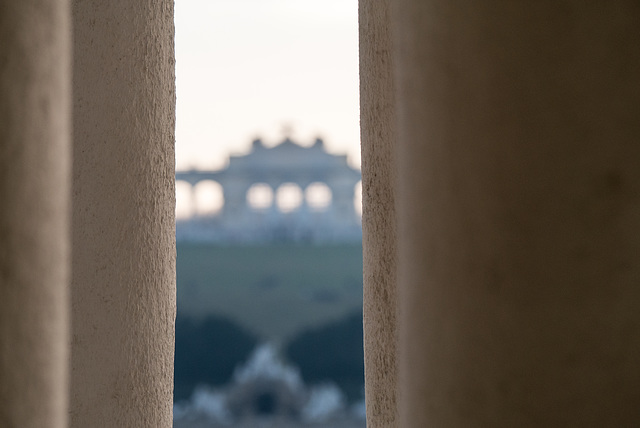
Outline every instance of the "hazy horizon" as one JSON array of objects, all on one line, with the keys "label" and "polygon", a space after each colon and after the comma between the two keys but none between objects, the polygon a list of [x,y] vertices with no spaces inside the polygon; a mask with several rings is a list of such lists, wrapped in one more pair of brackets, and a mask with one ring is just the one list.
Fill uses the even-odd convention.
[{"label": "hazy horizon", "polygon": [[229,154],[246,152],[254,138],[261,137],[266,145],[275,145],[284,138],[283,128],[290,127],[292,139],[304,144],[311,143],[318,135],[323,138],[329,151],[348,154],[351,165],[359,166],[358,69],[357,0],[178,0],[175,5],[177,110],[176,137],[176,169],[201,168],[216,169],[222,167]]}]

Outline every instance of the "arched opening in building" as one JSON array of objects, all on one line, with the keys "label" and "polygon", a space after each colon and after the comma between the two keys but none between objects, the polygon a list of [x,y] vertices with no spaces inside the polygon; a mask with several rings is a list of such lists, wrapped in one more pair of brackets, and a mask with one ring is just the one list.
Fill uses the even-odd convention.
[{"label": "arched opening in building", "polygon": [[195,202],[193,211],[195,215],[208,215],[220,212],[224,204],[223,190],[220,184],[212,180],[204,180],[194,185],[193,194]]},{"label": "arched opening in building", "polygon": [[292,212],[300,208],[303,201],[303,194],[301,189],[296,183],[284,183],[278,187],[276,195],[276,202],[280,211],[284,213]]},{"label": "arched opening in building", "polygon": [[273,205],[274,195],[273,189],[268,184],[264,183],[257,183],[252,185],[247,192],[247,202],[250,207],[255,210],[265,210],[269,208]]},{"label": "arched opening in building", "polygon": [[311,210],[316,211],[324,211],[329,208],[332,202],[332,193],[330,188],[325,184],[320,182],[316,182],[309,185],[305,190],[305,197],[307,204]]}]

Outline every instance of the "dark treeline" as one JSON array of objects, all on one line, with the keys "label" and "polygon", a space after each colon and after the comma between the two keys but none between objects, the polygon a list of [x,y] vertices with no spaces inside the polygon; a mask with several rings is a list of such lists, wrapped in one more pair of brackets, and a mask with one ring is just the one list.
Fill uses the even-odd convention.
[{"label": "dark treeline", "polygon": [[174,401],[188,399],[196,386],[201,385],[221,385],[230,381],[236,366],[241,362],[245,361],[257,344],[257,338],[231,321],[221,317],[209,316],[203,320],[196,322],[190,318],[178,316],[176,322],[174,384]]},{"label": "dark treeline", "polygon": [[332,381],[337,384],[347,396],[350,401],[362,398],[364,382],[364,362],[362,313],[356,313],[341,320],[318,328],[306,330],[293,339],[285,348],[285,354],[289,361],[299,368],[306,383],[314,384]]},{"label": "dark treeline", "polygon": [[[258,342],[256,337],[231,321],[220,317],[210,316],[199,322],[179,316],[176,323],[175,381],[174,399],[178,401],[189,398],[195,387],[201,384],[215,386],[227,384],[232,378],[236,366],[245,363]],[[284,355],[289,363],[299,368],[306,384],[332,382],[338,385],[345,393],[350,401],[361,398],[364,379],[362,313],[357,313],[336,322],[317,328],[303,331],[284,346]]]}]

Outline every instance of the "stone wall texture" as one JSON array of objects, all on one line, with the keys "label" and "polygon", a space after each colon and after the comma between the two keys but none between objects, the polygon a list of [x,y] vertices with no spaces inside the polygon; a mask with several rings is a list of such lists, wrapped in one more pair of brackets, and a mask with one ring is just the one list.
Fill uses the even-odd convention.
[{"label": "stone wall texture", "polygon": [[400,302],[400,425],[404,427],[445,427],[636,426],[640,420],[640,259],[640,119],[640,59],[637,42],[640,38],[640,8],[637,2],[617,1],[596,5],[573,0],[532,2],[423,0],[401,0],[394,4],[394,35],[398,130],[397,160],[398,276]]},{"label": "stone wall texture", "polygon": [[172,423],[172,399],[175,304],[174,175],[174,111],[175,107],[173,1],[143,1],[115,0],[106,1],[74,0],[72,8],[74,39],[73,88],[74,93],[73,210],[72,320],[71,427],[169,427]]},{"label": "stone wall texture", "polygon": [[362,161],[362,213],[364,272],[364,332],[367,423],[369,427],[388,427],[397,425],[397,398],[396,394],[397,376],[396,347],[397,343],[396,242],[396,228],[394,187],[396,174],[394,160],[395,128],[394,97],[392,69],[392,43],[390,31],[390,1],[386,0],[360,1],[359,8],[360,55],[360,94]]},{"label": "stone wall texture", "polygon": [[0,1],[0,426],[10,428],[65,427],[67,419],[68,301],[69,256],[70,120],[71,83],[70,79],[71,43],[69,20],[69,5],[67,1],[22,0],[18,2]]}]

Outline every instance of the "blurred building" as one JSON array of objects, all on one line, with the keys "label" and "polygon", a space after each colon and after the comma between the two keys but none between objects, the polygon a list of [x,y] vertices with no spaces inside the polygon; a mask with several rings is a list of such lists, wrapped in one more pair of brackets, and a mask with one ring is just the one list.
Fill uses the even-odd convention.
[{"label": "blurred building", "polygon": [[175,180],[188,183],[192,190],[192,205],[196,200],[194,190],[198,184],[208,181],[217,183],[221,186],[224,200],[221,210],[203,215],[194,215],[189,218],[177,221],[177,240],[228,242],[262,242],[285,241],[324,242],[352,242],[361,240],[361,221],[355,206],[356,187],[361,179],[360,171],[350,166],[345,155],[336,155],[326,152],[322,139],[316,139],[312,146],[303,146],[286,137],[282,142],[273,147],[266,147],[260,139],[254,140],[249,154],[230,156],[227,166],[220,170],[200,170],[178,171]]}]

